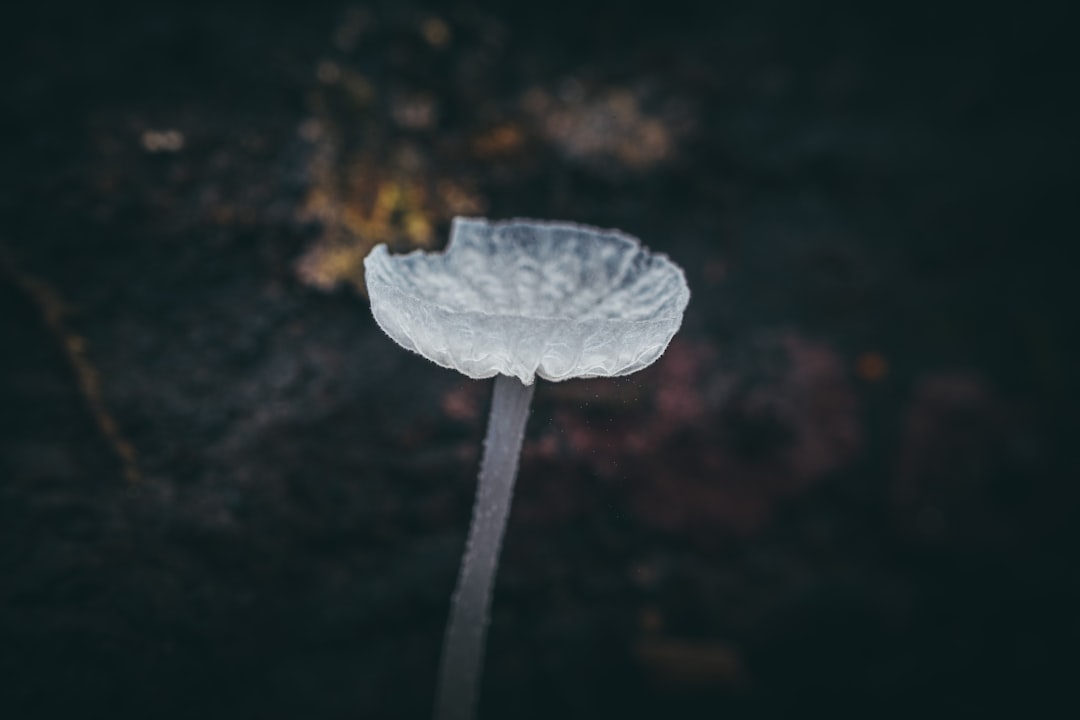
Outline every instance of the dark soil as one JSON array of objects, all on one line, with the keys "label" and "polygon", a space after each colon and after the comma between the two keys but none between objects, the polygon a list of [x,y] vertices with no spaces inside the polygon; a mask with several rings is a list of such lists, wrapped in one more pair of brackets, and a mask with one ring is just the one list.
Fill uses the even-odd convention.
[{"label": "dark soil", "polygon": [[1080,637],[1075,422],[1078,382],[1071,254],[1077,116],[1066,11],[910,4],[761,2],[694,6],[679,0],[649,5],[555,3],[518,6],[308,3],[289,8],[252,3],[42,4],[2,22],[4,90],[0,102],[0,718],[428,718],[443,625],[466,532],[490,383],[470,381],[399,349],[371,320],[356,262],[374,242],[439,247],[454,214],[564,219],[623,229],[685,266],[693,294],[683,329],[659,363],[631,378],[538,386],[495,597],[481,712],[484,718],[949,717],[1016,711],[1033,718],[1073,700]]}]

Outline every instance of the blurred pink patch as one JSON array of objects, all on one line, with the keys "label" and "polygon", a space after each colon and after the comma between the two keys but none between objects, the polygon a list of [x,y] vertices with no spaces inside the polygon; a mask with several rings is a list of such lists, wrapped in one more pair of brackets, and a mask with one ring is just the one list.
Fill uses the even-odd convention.
[{"label": "blurred pink patch", "polygon": [[785,335],[782,341],[791,363],[786,381],[777,386],[777,401],[786,405],[787,420],[796,431],[786,453],[786,463],[799,486],[808,486],[819,478],[838,469],[852,460],[862,445],[862,431],[856,395],[844,371],[844,365],[839,355],[823,344],[811,342],[792,332]]},{"label": "blurred pink patch", "polygon": [[1006,413],[998,400],[980,378],[965,372],[939,372],[924,378],[916,385],[905,419],[893,487],[893,508],[898,528],[908,539],[923,545],[974,548],[1003,539],[1008,530],[1007,518],[1015,515],[1016,507],[1002,507],[994,492],[995,477],[1005,462]]},{"label": "blurred pink patch", "polygon": [[447,417],[460,422],[472,422],[480,419],[482,412],[481,405],[484,393],[482,383],[471,382],[463,382],[443,395],[441,402],[442,411]]},{"label": "blurred pink patch", "polygon": [[701,383],[706,370],[715,360],[715,351],[710,345],[689,343],[676,338],[671,344],[657,367],[658,385],[655,398],[656,411],[665,418],[668,423],[693,423],[705,416],[706,408]]},{"label": "blurred pink patch", "polygon": [[[543,499],[526,491],[522,514],[537,519],[553,519],[586,507],[598,479],[614,482],[639,520],[655,528],[704,540],[732,534],[745,535],[758,532],[770,521],[777,503],[803,492],[851,461],[863,445],[858,402],[839,355],[829,347],[791,331],[764,338],[762,355],[773,360],[759,363],[755,357],[736,369],[721,369],[714,345],[676,338],[659,363],[642,373],[641,396],[602,422],[583,413],[571,403],[562,403],[555,413],[558,443],[545,438],[545,448],[526,449],[526,455],[544,456],[561,465],[548,468]],[[567,470],[566,458],[574,458],[589,470],[582,478]],[[612,398],[597,394],[600,402],[614,398],[622,391],[610,383]],[[555,461],[552,453],[563,455],[563,461]]]}]

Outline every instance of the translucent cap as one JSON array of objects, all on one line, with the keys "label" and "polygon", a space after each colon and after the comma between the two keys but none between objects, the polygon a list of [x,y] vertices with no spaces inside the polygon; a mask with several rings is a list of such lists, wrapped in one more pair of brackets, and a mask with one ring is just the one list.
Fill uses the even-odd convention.
[{"label": "translucent cap", "polygon": [[690,293],[682,270],[664,255],[650,253],[637,239],[620,232],[567,223],[524,220],[493,222],[482,219],[454,218],[449,245],[444,252],[391,255],[384,244],[377,245],[365,259],[365,277],[373,314],[380,327],[400,345],[442,366],[478,379],[501,374],[515,376],[528,386],[538,376],[554,382],[571,378],[627,375],[649,366],[661,355],[680,326]]}]

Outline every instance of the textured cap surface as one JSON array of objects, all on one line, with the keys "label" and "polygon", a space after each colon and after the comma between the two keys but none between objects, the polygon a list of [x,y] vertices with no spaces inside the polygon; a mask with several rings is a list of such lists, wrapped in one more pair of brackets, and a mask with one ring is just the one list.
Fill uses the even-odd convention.
[{"label": "textured cap surface", "polygon": [[443,253],[416,252],[391,256],[385,245],[377,245],[365,259],[365,275],[372,311],[379,326],[396,342],[436,363],[477,379],[502,374],[516,376],[527,385],[537,376],[555,381],[578,377],[617,376],[633,373],[655,362],[679,327],[690,295],[682,270],[664,255],[650,253],[636,239],[620,232],[567,223],[515,220],[502,222],[457,218],[453,222],[449,245]]}]

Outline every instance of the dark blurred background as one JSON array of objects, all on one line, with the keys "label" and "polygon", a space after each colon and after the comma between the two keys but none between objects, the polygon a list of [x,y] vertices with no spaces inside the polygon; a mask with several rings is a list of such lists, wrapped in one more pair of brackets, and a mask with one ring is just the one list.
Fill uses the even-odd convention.
[{"label": "dark blurred background", "polygon": [[1070,11],[1062,7],[794,2],[598,4],[560,1],[534,4],[373,2],[37,4],[0,20],[4,75],[0,103],[0,718],[427,718],[442,634],[469,516],[491,383],[471,381],[404,352],[374,326],[363,292],[361,260],[372,245],[441,248],[453,215],[564,219],[626,230],[685,266],[693,294],[683,328],[658,364],[630,378],[538,386],[495,596],[482,704],[483,718],[949,717],[1008,712],[1039,718],[1073,704],[1080,587],[1077,565],[1076,342],[1074,286],[1076,113]]}]

